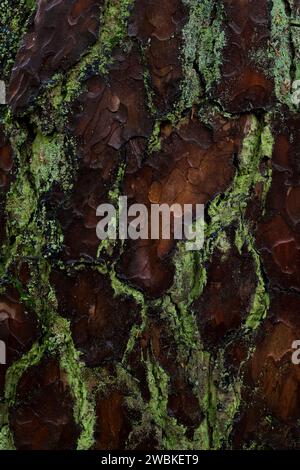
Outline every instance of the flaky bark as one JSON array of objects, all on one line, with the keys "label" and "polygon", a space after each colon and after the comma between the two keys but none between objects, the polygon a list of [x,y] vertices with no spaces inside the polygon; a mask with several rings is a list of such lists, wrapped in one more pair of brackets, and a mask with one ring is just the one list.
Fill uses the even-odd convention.
[{"label": "flaky bark", "polygon": [[[8,105],[0,105],[0,239],[1,243],[0,288],[0,337],[8,346],[7,366],[0,365],[1,449],[176,449],[299,448],[300,369],[291,362],[293,340],[300,339],[299,223],[300,219],[300,119],[299,0],[37,0],[0,0],[0,79],[6,83]],[[131,203],[206,204],[205,246],[200,252],[186,252],[184,244],[159,240],[100,243],[96,235],[96,207],[103,202],[117,203],[119,195],[127,195]]]}]

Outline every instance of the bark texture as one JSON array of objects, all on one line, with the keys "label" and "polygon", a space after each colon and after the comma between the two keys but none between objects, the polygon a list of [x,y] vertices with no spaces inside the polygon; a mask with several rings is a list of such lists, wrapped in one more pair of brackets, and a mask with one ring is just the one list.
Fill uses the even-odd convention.
[{"label": "bark texture", "polygon": [[[300,0],[0,0],[0,79],[6,83],[8,105],[0,105],[0,339],[7,343],[7,365],[0,365],[0,448],[5,449],[300,449],[300,367],[292,364],[292,343],[300,337]],[[130,203],[206,204],[204,250],[189,253],[182,244],[164,240],[99,242],[96,233],[96,207],[103,202],[117,203],[119,195],[127,195]]]}]

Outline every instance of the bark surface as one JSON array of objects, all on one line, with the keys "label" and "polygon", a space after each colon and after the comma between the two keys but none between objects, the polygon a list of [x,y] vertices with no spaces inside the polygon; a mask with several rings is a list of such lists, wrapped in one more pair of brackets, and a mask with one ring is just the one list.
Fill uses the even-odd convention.
[{"label": "bark surface", "polygon": [[[0,104],[0,339],[7,344],[7,365],[0,365],[0,449],[300,449],[300,366],[292,364],[293,342],[300,339],[300,0],[0,0],[0,79],[6,84],[7,104]],[[165,240],[100,242],[96,235],[96,208],[103,202],[117,203],[119,195],[127,195],[130,204],[206,204],[204,250],[187,252],[183,244]]]}]

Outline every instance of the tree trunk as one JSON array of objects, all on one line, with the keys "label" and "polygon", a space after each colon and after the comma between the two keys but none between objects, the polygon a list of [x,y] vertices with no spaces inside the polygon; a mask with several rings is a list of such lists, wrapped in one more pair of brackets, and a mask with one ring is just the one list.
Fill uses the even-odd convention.
[{"label": "tree trunk", "polygon": [[[4,449],[240,449],[297,449],[300,444],[300,370],[295,341],[300,340],[300,114],[300,0],[288,0],[10,0],[0,0],[0,85],[6,89],[6,104],[0,104],[0,340],[6,348],[6,365],[0,365],[0,447]],[[103,203],[118,204],[119,196],[127,196],[129,204],[205,204],[205,240],[203,250],[187,251],[185,243],[168,240],[98,240],[96,208]]]}]

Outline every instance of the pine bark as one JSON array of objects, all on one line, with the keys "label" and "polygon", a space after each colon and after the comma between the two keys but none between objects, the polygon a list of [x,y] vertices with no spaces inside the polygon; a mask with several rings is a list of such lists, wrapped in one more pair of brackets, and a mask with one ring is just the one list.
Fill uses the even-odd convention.
[{"label": "pine bark", "polygon": [[[293,343],[300,339],[300,202],[300,56],[300,0],[36,0],[0,0],[0,79],[6,87],[6,104],[0,104],[0,338],[7,346],[7,365],[0,365],[0,448],[5,449],[163,449],[300,449],[300,367],[292,363]],[[131,204],[205,204],[205,241],[203,250],[188,252],[182,242],[161,240],[100,242],[96,234],[96,208],[103,203],[116,204],[123,194]]]}]

